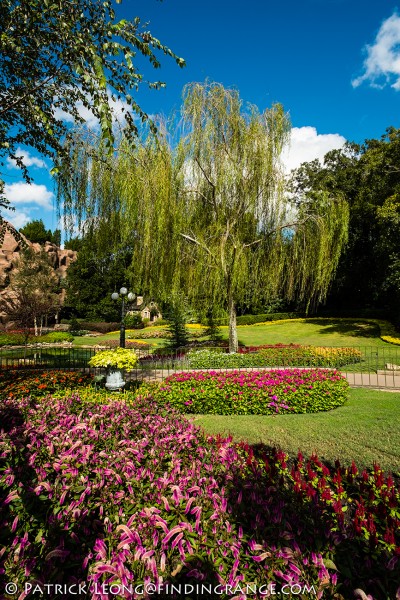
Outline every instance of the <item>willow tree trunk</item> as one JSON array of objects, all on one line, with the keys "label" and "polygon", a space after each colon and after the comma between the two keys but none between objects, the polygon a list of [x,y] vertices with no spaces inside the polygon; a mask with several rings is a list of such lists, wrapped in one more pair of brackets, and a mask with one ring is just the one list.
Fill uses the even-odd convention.
[{"label": "willow tree trunk", "polygon": [[238,338],[237,334],[236,313],[236,308],[234,300],[230,295],[229,302],[229,353],[236,353],[238,350]]}]

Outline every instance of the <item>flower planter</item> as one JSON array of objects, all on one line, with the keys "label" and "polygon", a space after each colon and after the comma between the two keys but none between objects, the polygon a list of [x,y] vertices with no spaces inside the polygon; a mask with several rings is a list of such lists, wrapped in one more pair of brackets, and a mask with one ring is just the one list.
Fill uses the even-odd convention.
[{"label": "flower planter", "polygon": [[120,390],[124,387],[126,383],[123,378],[123,370],[121,369],[111,368],[107,371],[105,387],[110,391],[116,391]]}]

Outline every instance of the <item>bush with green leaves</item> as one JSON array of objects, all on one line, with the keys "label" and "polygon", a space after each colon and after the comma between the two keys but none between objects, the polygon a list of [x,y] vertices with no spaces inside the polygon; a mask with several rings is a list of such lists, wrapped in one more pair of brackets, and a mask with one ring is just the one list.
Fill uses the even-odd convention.
[{"label": "bush with green leaves", "polygon": [[32,342],[39,343],[52,343],[73,342],[74,336],[69,332],[56,331],[58,332],[51,332],[41,336],[39,336],[33,339]]},{"label": "bush with green leaves", "polygon": [[140,314],[138,313],[134,313],[132,314],[127,314],[125,318],[125,325],[127,328],[136,329],[142,329],[146,326]]},{"label": "bush with green leaves", "polygon": [[98,322],[82,321],[80,324],[80,329],[83,329],[104,334],[116,331],[119,331],[120,327],[120,322]]},{"label": "bush with green leaves", "polygon": [[26,340],[26,335],[22,332],[15,331],[17,332],[0,332],[0,347],[5,346],[16,346],[23,345]]}]

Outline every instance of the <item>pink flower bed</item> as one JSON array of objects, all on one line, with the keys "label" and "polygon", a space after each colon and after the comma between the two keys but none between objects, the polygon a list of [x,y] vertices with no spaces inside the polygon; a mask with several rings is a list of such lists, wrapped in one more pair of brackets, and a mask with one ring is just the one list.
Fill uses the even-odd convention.
[{"label": "pink flower bed", "polygon": [[308,462],[301,458],[291,468],[284,453],[263,448],[255,455],[251,447],[234,445],[229,439],[211,439],[173,410],[160,407],[150,398],[139,398],[133,408],[115,401],[107,405],[82,404],[78,396],[59,400],[48,397],[35,404],[28,399],[3,401],[0,413],[0,578],[18,584],[21,590],[28,582],[88,585],[86,597],[96,600],[114,598],[115,594],[104,591],[106,585],[125,586],[119,597],[140,598],[140,584],[160,586],[180,584],[224,586],[220,598],[246,598],[246,585],[264,586],[264,597],[276,595],[282,589],[308,590],[305,598],[350,598],[355,587],[362,587],[379,600],[395,596],[398,584],[400,543],[397,512],[400,506],[398,487],[378,470],[361,475],[339,466],[333,471],[314,458]]}]

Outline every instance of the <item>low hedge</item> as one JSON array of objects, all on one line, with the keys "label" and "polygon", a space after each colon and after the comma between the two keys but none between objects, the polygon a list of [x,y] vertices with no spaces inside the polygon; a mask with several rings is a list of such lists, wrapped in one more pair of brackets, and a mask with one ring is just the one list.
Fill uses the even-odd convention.
[{"label": "low hedge", "polygon": [[288,413],[310,413],[330,410],[342,405],[347,400],[348,383],[339,371],[317,370],[285,369],[259,372],[255,371],[249,372],[242,371],[224,372],[205,371],[176,373],[168,377],[154,393],[155,399],[161,403],[169,404],[183,413],[194,414],[244,415],[251,414],[266,415]]},{"label": "low hedge", "polygon": [[[42,343],[60,343],[73,341],[73,335],[68,332],[54,331],[56,332],[50,332],[43,335],[37,336],[30,334],[28,341],[29,344]],[[19,346],[25,344],[26,338],[23,332],[9,332],[7,333],[0,333],[0,346]]]},{"label": "low hedge", "polygon": [[109,322],[111,323],[103,322],[94,322],[80,321],[80,328],[84,330],[92,331],[97,332],[104,334],[116,331],[119,331],[120,327],[120,323],[116,322]]},{"label": "low hedge", "polygon": [[326,367],[338,368],[349,363],[353,364],[361,361],[362,354],[358,349],[349,347],[338,348],[305,346],[293,344],[288,345],[278,344],[246,348],[241,348],[238,353],[231,354],[216,350],[192,350],[187,355],[189,368],[200,368],[204,369],[217,368],[273,367],[277,366]]}]

